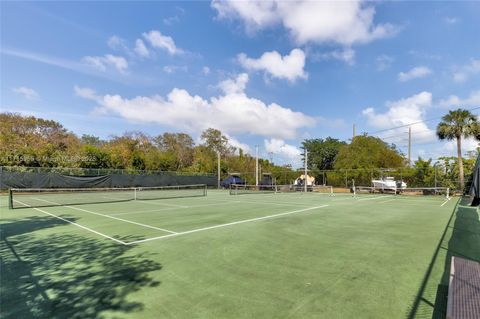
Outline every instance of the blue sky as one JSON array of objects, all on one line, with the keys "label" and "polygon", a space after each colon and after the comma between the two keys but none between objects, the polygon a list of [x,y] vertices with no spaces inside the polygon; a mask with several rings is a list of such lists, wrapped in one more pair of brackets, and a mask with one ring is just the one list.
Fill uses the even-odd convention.
[{"label": "blue sky", "polygon": [[[298,147],[303,139],[330,136],[342,139],[350,139],[354,122],[358,133],[368,132],[395,143],[406,153],[407,128],[390,129],[397,126],[441,117],[451,108],[480,106],[480,2],[342,2],[333,4],[325,2],[229,2],[94,2],[72,3],[38,2],[1,2],[1,111],[19,112],[56,120],[77,134],[92,134],[104,137],[138,129],[154,136],[166,131],[189,132],[195,139],[207,127],[217,127],[230,137],[232,144],[252,151],[259,144],[261,154],[273,158],[276,163],[298,163]],[[437,119],[413,125],[413,156],[435,157],[454,154],[454,143],[437,141],[434,132]],[[466,140],[465,151],[473,149],[478,143]]]}]

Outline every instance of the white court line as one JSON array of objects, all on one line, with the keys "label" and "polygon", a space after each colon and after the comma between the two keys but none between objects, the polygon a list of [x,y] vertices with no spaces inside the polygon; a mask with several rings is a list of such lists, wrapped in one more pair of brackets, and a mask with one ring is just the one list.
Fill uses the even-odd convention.
[{"label": "white court line", "polygon": [[440,206],[442,207],[443,206],[447,203],[448,203],[450,199],[446,199]]},{"label": "white court line", "polygon": [[127,243],[99,232],[87,227],[60,217],[43,210],[38,208],[32,207],[29,205],[17,200],[13,200],[27,207],[33,208],[33,209],[56,218],[73,225],[96,234],[114,241],[121,244],[126,245],[127,245]]},{"label": "white court line", "polygon": [[172,234],[176,234],[176,232],[161,228],[131,221],[116,217],[99,213],[91,211],[76,207],[65,205],[59,204],[61,203],[52,202],[50,201],[32,197],[32,200],[33,199],[46,202],[52,204],[58,205],[72,209],[85,212],[96,215],[117,220],[124,222],[133,224],[144,227],[162,231],[167,232]]},{"label": "white court line", "polygon": [[377,202],[380,204],[381,203],[385,203],[393,201],[397,200],[396,199],[395,197],[394,199],[390,199],[385,201]]},{"label": "white court line", "polygon": [[282,213],[255,218],[244,220],[223,224],[195,229],[174,234],[167,235],[149,238],[135,241],[126,243],[128,245],[132,245],[145,242],[156,240],[163,239],[176,236],[184,235],[192,233],[204,231],[218,228],[227,227],[239,224],[251,222],[278,217],[307,211],[323,208],[330,205],[322,205],[320,206],[312,207],[293,211]]},{"label": "white court line", "polygon": [[359,199],[358,201],[374,200],[375,199],[384,198],[394,196],[392,195],[383,195],[381,196],[374,197]]}]

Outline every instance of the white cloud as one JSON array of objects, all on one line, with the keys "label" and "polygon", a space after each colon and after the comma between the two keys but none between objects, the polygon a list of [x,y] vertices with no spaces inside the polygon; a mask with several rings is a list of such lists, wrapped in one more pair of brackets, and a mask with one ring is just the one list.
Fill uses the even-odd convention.
[{"label": "white cloud", "polygon": [[296,138],[298,129],[315,124],[315,119],[300,112],[296,112],[275,103],[267,104],[260,100],[247,96],[244,90],[248,80],[248,74],[241,74],[234,80],[223,81],[219,86],[224,93],[208,100],[197,95],[193,96],[186,90],[175,88],[165,97],[157,95],[151,96],[138,96],[130,99],[117,95],[105,95],[99,99],[95,99],[99,105],[96,111],[103,114],[117,114],[124,118],[132,121],[150,123],[157,123],[197,133],[207,128],[212,127],[232,135],[245,133],[277,138],[287,139]]},{"label": "white cloud", "polygon": [[237,148],[237,154],[239,149],[243,149],[241,150],[245,153],[251,153],[251,149],[249,145],[246,144],[241,142],[237,139],[227,134],[224,134],[228,139],[229,144],[234,147]]},{"label": "white cloud", "polygon": [[375,59],[377,71],[383,71],[389,68],[391,68],[390,67],[394,60],[394,58],[390,56],[383,54],[379,56]]},{"label": "white cloud", "polygon": [[211,5],[217,12],[218,19],[238,19],[244,22],[247,32],[251,33],[263,29],[277,25],[283,25],[297,44],[316,43],[336,43],[349,46],[355,43],[364,43],[394,35],[398,32],[398,28],[390,24],[374,24],[373,20],[375,13],[374,6],[362,1],[340,1],[336,2],[324,1],[283,1],[279,0],[261,1],[239,1],[231,0],[225,1],[213,0]]},{"label": "white cloud", "polygon": [[204,66],[202,69],[203,74],[205,75],[209,75],[211,70],[210,69],[208,66]]},{"label": "white cloud", "polygon": [[263,71],[275,78],[286,79],[292,83],[299,79],[307,79],[308,76],[304,69],[305,65],[305,53],[300,49],[293,49],[289,55],[282,56],[276,51],[267,52],[263,53],[261,57],[257,59],[248,58],[244,53],[239,54],[237,58],[239,62],[246,70]]},{"label": "white cloud", "polygon": [[162,35],[161,31],[153,30],[147,33],[143,33],[143,37],[149,42],[152,47],[160,49],[166,50],[169,54],[174,55],[183,53],[183,50],[177,47],[172,37],[163,35]]},{"label": "white cloud", "polygon": [[455,95],[450,95],[448,98],[440,100],[439,105],[442,107],[446,107],[451,108],[456,107],[475,106],[479,106],[480,104],[480,90],[478,90],[470,93],[469,97],[462,99]]},{"label": "white cloud", "polygon": [[295,146],[286,143],[283,139],[272,138],[268,140],[266,138],[264,141],[265,150],[269,153],[274,153],[275,157],[279,157],[286,161],[293,162],[296,164],[300,161],[300,157],[301,153],[300,149]]},{"label": "white cloud", "polygon": [[127,52],[129,52],[129,50],[125,40],[122,38],[116,35],[112,35],[108,40],[107,43],[110,48],[114,50],[123,50]]},{"label": "white cloud", "polygon": [[144,57],[148,57],[150,56],[150,52],[145,45],[145,44],[142,39],[137,39],[135,43],[135,46],[134,50],[139,56]]},{"label": "white cloud", "polygon": [[476,75],[480,73],[480,59],[471,59],[470,63],[461,67],[457,68],[456,69],[453,73],[453,81],[461,83],[467,81],[471,76]]},{"label": "white cloud", "polygon": [[111,55],[112,54],[107,54],[103,56],[86,56],[82,58],[82,62],[100,71],[105,72],[108,67],[112,67],[121,73],[125,73],[128,68],[128,62],[124,57]]},{"label": "white cloud", "polygon": [[[418,123],[411,126],[413,138],[414,142],[428,142],[436,140],[435,135],[435,130],[429,128],[425,123],[420,121],[425,120],[426,111],[432,104],[432,93],[424,91],[420,93],[397,101],[385,103],[388,109],[385,113],[378,113],[371,107],[364,109],[362,113],[366,118],[369,125],[377,129],[381,130],[413,123]],[[381,135],[381,137],[387,137],[386,142],[400,143],[406,141],[408,128],[403,126],[402,128],[389,130]]]},{"label": "white cloud", "polygon": [[38,93],[34,90],[30,88],[22,86],[21,87],[17,87],[12,89],[13,92],[18,94],[23,95],[23,97],[29,100],[38,100],[40,97]]},{"label": "white cloud", "polygon": [[398,80],[402,82],[405,82],[413,79],[426,77],[426,76],[431,74],[432,70],[427,67],[423,66],[417,66],[419,67],[415,67],[410,70],[406,72],[400,72],[398,75]]},{"label": "white cloud", "polygon": [[223,81],[219,83],[218,87],[227,95],[232,94],[238,94],[243,92],[244,91],[249,80],[248,74],[244,73],[243,73],[239,75],[234,79],[228,79]]},{"label": "white cloud", "polygon": [[74,91],[77,96],[88,99],[99,101],[101,100],[101,96],[96,95],[96,93],[93,89],[87,88],[83,88],[75,85],[74,87]]}]

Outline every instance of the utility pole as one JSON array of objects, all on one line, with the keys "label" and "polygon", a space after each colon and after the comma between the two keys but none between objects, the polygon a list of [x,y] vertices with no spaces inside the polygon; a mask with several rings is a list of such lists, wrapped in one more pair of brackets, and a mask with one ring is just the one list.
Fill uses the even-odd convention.
[{"label": "utility pole", "polygon": [[221,178],[220,176],[221,172],[220,161],[220,153],[221,152],[217,151],[217,180],[218,178],[217,183],[217,188],[220,189]]},{"label": "utility pole", "polygon": [[411,127],[409,127],[408,134],[408,166],[411,166]]},{"label": "utility pole", "polygon": [[256,161],[255,172],[255,176],[256,186],[258,186],[258,174],[259,170],[258,163],[258,145],[255,146],[256,154]]},{"label": "utility pole", "polygon": [[353,125],[353,130],[352,141],[353,143],[353,140],[356,136],[356,127],[354,123]]},{"label": "utility pole", "polygon": [[306,194],[307,192],[307,176],[308,171],[307,167],[308,159],[308,152],[306,148],[305,149],[305,156],[304,161],[305,159],[304,166],[304,171],[305,169],[304,177],[305,175],[304,184],[304,190]]}]

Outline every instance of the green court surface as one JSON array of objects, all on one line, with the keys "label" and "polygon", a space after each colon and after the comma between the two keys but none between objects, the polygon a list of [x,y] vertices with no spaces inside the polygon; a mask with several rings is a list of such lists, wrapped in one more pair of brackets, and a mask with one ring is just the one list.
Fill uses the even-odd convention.
[{"label": "green court surface", "polygon": [[[420,196],[362,195],[354,198],[349,194],[328,195],[297,193],[230,195],[225,191],[209,190],[206,197],[181,198],[33,208],[7,209],[6,197],[2,197],[1,218],[2,242],[1,313],[3,318],[414,318],[431,318],[434,311],[436,286],[441,282],[447,253],[437,251],[442,240],[447,242],[452,233],[444,234],[454,212],[463,206],[457,206],[458,200]],[[471,231],[478,234],[478,212],[474,209],[469,212]]]}]

